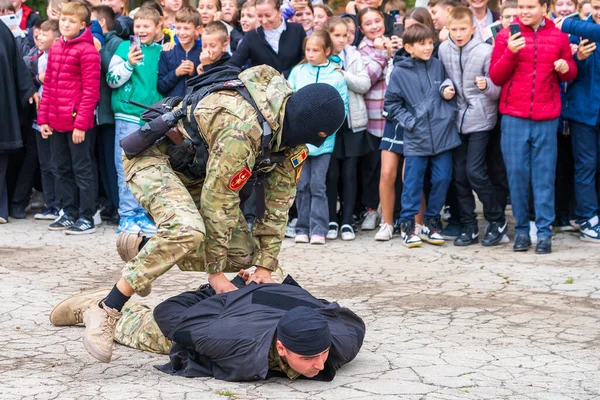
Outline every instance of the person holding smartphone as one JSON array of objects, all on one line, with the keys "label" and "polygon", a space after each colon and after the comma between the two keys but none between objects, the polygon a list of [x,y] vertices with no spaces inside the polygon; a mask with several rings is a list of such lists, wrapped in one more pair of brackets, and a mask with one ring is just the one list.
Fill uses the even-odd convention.
[{"label": "person holding smartphone", "polygon": [[531,245],[529,218],[529,189],[532,185],[538,240],[535,253],[542,254],[551,253],[552,225],[555,218],[555,179],[557,152],[557,124],[561,112],[560,81],[571,81],[577,76],[577,66],[572,57],[568,36],[555,27],[551,20],[545,17],[548,11],[549,0],[518,0],[519,17],[510,28],[502,30],[497,36],[490,67],[490,77],[493,83],[502,87],[499,111],[504,115],[502,119],[502,151],[507,170],[513,213],[516,220],[514,251],[527,251]]}]

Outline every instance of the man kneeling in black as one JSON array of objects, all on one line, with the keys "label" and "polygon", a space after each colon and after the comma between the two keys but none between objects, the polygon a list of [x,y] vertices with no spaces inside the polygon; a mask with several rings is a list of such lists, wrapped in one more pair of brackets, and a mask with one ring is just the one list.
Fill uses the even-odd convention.
[{"label": "man kneeling in black", "polygon": [[[209,377],[229,381],[247,381],[265,379],[275,376],[286,376],[291,379],[303,377],[318,380],[331,381],[340,367],[354,359],[363,344],[365,325],[361,318],[348,309],[327,301],[318,299],[302,288],[289,276],[280,284],[246,284],[247,272],[242,271],[232,282],[239,290],[217,295],[207,284],[194,291],[182,293],[159,304],[154,311],[139,303],[132,303],[123,309],[123,316],[117,324],[114,341],[137,349],[170,354],[170,363],[156,368],[164,372],[185,377]],[[72,296],[59,304],[49,316],[54,325],[75,325],[83,321],[79,316],[85,309],[103,296],[109,289]]]}]

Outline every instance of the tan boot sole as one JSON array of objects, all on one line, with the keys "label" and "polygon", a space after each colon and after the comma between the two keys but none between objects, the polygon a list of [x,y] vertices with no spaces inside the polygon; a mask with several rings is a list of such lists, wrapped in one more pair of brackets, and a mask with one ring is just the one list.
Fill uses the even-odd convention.
[{"label": "tan boot sole", "polygon": [[107,292],[106,293],[110,292],[111,288],[103,288],[105,289],[100,289],[92,291],[83,292],[77,295],[74,295],[69,297],[62,301],[56,306],[54,307],[49,316],[50,322],[55,326],[72,326],[70,325],[58,325],[53,322],[53,316],[56,310],[64,303],[74,298],[78,297],[87,296],[91,294],[103,292]]},{"label": "tan boot sole", "polygon": [[112,350],[111,352],[107,357],[106,354],[102,354],[97,352],[95,347],[91,346],[85,338],[85,335],[83,339],[83,344],[86,351],[93,357],[100,361],[105,363],[109,363],[111,359],[112,355]]}]

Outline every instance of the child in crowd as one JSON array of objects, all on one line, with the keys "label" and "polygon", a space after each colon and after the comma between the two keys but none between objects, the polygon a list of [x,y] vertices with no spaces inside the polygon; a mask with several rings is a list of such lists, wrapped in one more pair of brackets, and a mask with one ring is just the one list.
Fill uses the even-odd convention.
[{"label": "child in crowd", "polygon": [[583,0],[579,2],[577,9],[578,9],[579,17],[582,20],[587,20],[587,19],[592,12],[592,8],[591,1],[589,0]]},{"label": "child in crowd", "polygon": [[177,12],[181,10],[183,6],[183,0],[161,0],[160,5],[162,9],[164,17],[163,24],[163,28],[171,31],[175,31],[176,20],[176,16]]},{"label": "child in crowd", "polygon": [[508,0],[503,3],[500,9],[500,20],[503,28],[508,28],[510,24],[514,22],[514,21],[518,16],[518,6],[517,2],[512,0]]},{"label": "child in crowd", "polygon": [[123,40],[115,33],[116,16],[112,8],[105,5],[92,7],[92,20],[98,21],[104,36],[104,45],[100,51],[101,63],[100,96],[100,100],[97,110],[97,122],[98,168],[99,174],[107,199],[100,213],[102,219],[114,224],[119,224],[118,208],[119,202],[119,194],[117,174],[115,163],[115,121],[111,103],[112,90],[107,83],[106,77],[112,57]]},{"label": "child in crowd", "polygon": [[221,4],[220,0],[199,0],[198,4],[197,9],[201,17],[201,22],[203,26],[204,26],[211,22],[220,20],[221,16]]},{"label": "child in crowd", "polygon": [[99,100],[100,57],[94,46],[92,35],[86,27],[90,22],[90,13],[86,6],[78,2],[71,2],[62,5],[59,27],[62,37],[53,44],[48,53],[47,69],[43,80],[44,84],[43,95],[38,113],[38,122],[42,136],[47,138],[51,136],[52,153],[56,160],[57,174],[60,178],[60,199],[65,213],[49,226],[49,230],[64,230],[68,234],[86,234],[95,232],[93,217],[96,211],[97,184],[94,170],[96,169],[92,136],[85,133],[94,127],[94,111]]},{"label": "child in crowd", "polygon": [[158,29],[154,38],[154,42],[162,46],[163,51],[168,51],[172,50],[175,46],[175,35],[173,31],[164,27],[164,16],[163,11],[159,4],[154,1],[150,0],[143,3],[140,8],[149,8],[159,13],[160,19],[159,18],[160,29]]},{"label": "child in crowd", "polygon": [[460,1],[454,0],[440,0],[433,5],[430,9],[431,14],[435,29],[439,34],[438,38],[440,42],[447,40],[449,32],[447,28],[448,22],[448,18],[450,13],[454,7],[461,5]]},{"label": "child in crowd", "polygon": [[31,8],[24,4],[26,0],[11,0],[14,8],[16,17],[18,18],[19,28],[24,31],[28,32],[38,21],[41,22],[42,20],[39,14],[35,12]]},{"label": "child in crowd", "polygon": [[127,15],[129,11],[128,7],[127,0],[102,0],[102,5],[106,5],[112,8],[117,18],[121,16],[127,16]]},{"label": "child in crowd", "polygon": [[[40,213],[35,214],[34,218],[41,220],[56,220],[59,216],[59,210],[61,207],[59,193],[60,189],[59,185],[60,177],[57,177],[56,166],[52,161],[52,150],[51,141],[43,138],[39,132],[40,128],[35,120],[32,129],[36,137],[37,153],[39,160],[42,187],[44,195],[45,206]],[[30,67],[36,84],[39,85],[38,90],[38,94],[43,98],[43,89],[48,59],[48,50],[60,36],[58,21],[48,21],[42,22],[36,37],[36,46],[39,52],[25,61]]]},{"label": "child in crowd", "polygon": [[385,93],[387,86],[385,79],[387,64],[389,56],[388,49],[390,40],[384,37],[385,28],[383,12],[374,8],[363,8],[358,15],[358,25],[364,37],[358,47],[371,81],[371,87],[364,97],[368,113],[368,119],[367,130],[369,134],[365,143],[365,153],[361,159],[362,185],[362,204],[367,210],[361,226],[361,230],[375,230],[380,219],[377,210],[379,203],[379,196],[378,187],[380,171],[380,154],[379,147],[385,124],[385,120],[382,114]]},{"label": "child in crowd", "polygon": [[318,4],[313,7],[314,22],[313,29],[315,30],[322,29],[324,24],[329,18],[333,17],[333,12],[330,7],[325,4]]},{"label": "child in crowd", "polygon": [[225,27],[227,28],[227,32],[230,37],[229,46],[228,44],[227,52],[230,54],[237,49],[239,43],[243,37],[243,32],[239,29],[238,22],[238,10],[236,0],[223,0],[221,3],[221,9],[220,20]]},{"label": "child in crowd", "polygon": [[[371,88],[371,82],[360,53],[352,46],[347,44],[348,28],[345,22],[339,17],[332,17],[325,23],[324,28],[328,31],[333,43],[333,50],[330,59],[337,64],[336,68],[341,72],[348,87],[348,98],[349,108],[347,118],[336,135],[334,150],[332,154],[327,175],[327,195],[329,207],[329,225],[327,239],[336,239],[340,233],[342,240],[353,240],[355,236],[353,225],[353,217],[358,189],[358,162],[363,153],[368,118],[364,95]],[[338,192],[340,186],[341,217],[339,220],[337,210]]]},{"label": "child in crowd", "polygon": [[107,78],[107,82],[112,89],[112,108],[114,112],[116,128],[115,143],[115,164],[117,169],[119,190],[119,209],[120,221],[117,232],[137,233],[142,232],[149,235],[156,233],[156,228],[147,216],[146,212],[135,199],[127,186],[123,168],[120,141],[140,128],[143,121],[139,118],[144,109],[121,101],[133,100],[145,104],[152,104],[160,100],[161,96],[157,89],[158,67],[162,47],[154,42],[154,37],[161,28],[160,15],[156,10],[148,7],[141,7],[136,13],[134,19],[134,32],[140,39],[140,46],[133,42],[124,41],[120,44],[110,62]]},{"label": "child in crowd", "polygon": [[348,28],[347,43],[348,44],[356,47],[358,44],[358,36],[356,19],[355,15],[345,14],[342,16],[342,20],[346,23]]},{"label": "child in crowd", "polygon": [[487,145],[491,131],[496,125],[500,88],[492,83],[489,77],[489,65],[491,57],[492,47],[482,41],[473,22],[473,14],[469,8],[460,6],[454,8],[449,16],[448,28],[450,32],[450,39],[441,44],[439,50],[439,58],[442,62],[449,78],[443,83],[443,87],[449,87],[455,92],[458,106],[457,127],[462,144],[453,150],[453,182],[457,196],[461,223],[463,231],[453,243],[457,246],[466,246],[480,242],[473,190],[483,204],[484,217],[489,223],[481,245],[490,246],[499,245],[507,229],[504,211],[497,202],[494,188],[488,176],[486,162]]},{"label": "child in crowd", "polygon": [[472,11],[474,17],[473,18],[476,28],[480,36],[484,42],[488,41],[492,38],[492,34],[490,30],[485,28],[492,24],[500,18],[500,14],[496,11],[493,11],[488,8],[488,0],[468,0],[467,2],[470,10]]},{"label": "child in crowd", "polygon": [[[336,133],[328,137],[322,145],[317,148],[307,144],[309,155],[304,163],[298,184],[296,201],[298,212],[295,241],[297,243],[309,243],[309,236],[311,244],[325,244],[325,236],[328,230],[328,208],[326,192],[326,177],[331,155],[334,146]],[[332,54],[333,45],[329,34],[323,30],[319,30],[310,35],[305,42],[304,50],[306,57],[300,64],[292,69],[288,80],[292,87],[296,90],[313,83],[328,83],[337,89],[345,104],[346,114],[348,109],[348,88],[343,75],[328,58]]]},{"label": "child in crowd", "polygon": [[401,0],[390,0],[386,2],[385,1],[384,10],[385,14],[390,14],[390,11],[395,10],[399,11],[399,16],[403,17],[406,13],[407,11],[407,7],[405,2]]},{"label": "child in crowd", "polygon": [[252,0],[250,0],[245,2],[242,6],[240,16],[240,23],[242,30],[244,34],[257,28],[258,28],[258,20],[257,16],[255,2]]},{"label": "child in crowd", "polygon": [[550,17],[551,19],[564,18],[569,15],[575,13],[577,10],[577,5],[576,1],[570,0],[557,0],[552,3]]},{"label": "child in crowd", "polygon": [[158,74],[158,91],[166,97],[177,96],[183,97],[185,94],[187,79],[196,75],[196,69],[200,63],[200,59],[201,47],[197,44],[197,40],[201,32],[200,17],[199,12],[190,7],[184,7],[177,12],[176,17],[175,32],[179,42],[171,51],[164,51],[160,54],[160,58]]},{"label": "child in crowd", "polygon": [[289,21],[302,25],[308,37],[314,30],[314,9],[311,3],[307,3],[307,6],[297,10],[294,15]]},{"label": "child in crowd", "polygon": [[[460,145],[460,140],[456,132],[455,119],[455,104],[449,101],[455,96],[453,90],[447,86],[441,93],[441,85],[445,77],[443,65],[438,59],[432,57],[435,34],[430,28],[419,23],[406,29],[403,38],[403,44],[406,54],[395,64],[385,98],[385,109],[389,117],[397,121],[404,130],[404,152],[406,159],[402,200],[402,209],[400,217],[401,233],[404,245],[410,248],[420,246],[423,239],[430,243],[440,245],[445,242],[441,234],[440,213],[452,175],[452,149]],[[431,171],[431,188],[425,213],[425,223],[421,230],[421,238],[415,232],[415,216],[420,208],[425,174],[428,166]]]},{"label": "child in crowd", "polygon": [[205,26],[204,29],[202,39],[202,51],[200,55],[200,64],[197,68],[197,73],[200,74],[207,72],[211,69],[225,64],[231,58],[227,50],[229,43],[229,38],[226,26],[218,21],[214,21]]}]

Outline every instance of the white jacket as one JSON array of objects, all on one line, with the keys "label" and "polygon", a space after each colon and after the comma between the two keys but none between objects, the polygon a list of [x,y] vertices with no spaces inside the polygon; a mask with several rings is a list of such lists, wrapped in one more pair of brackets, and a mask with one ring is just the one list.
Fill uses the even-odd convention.
[{"label": "white jacket", "polygon": [[366,105],[364,99],[364,94],[368,92],[371,87],[371,81],[361,56],[357,49],[350,45],[346,45],[344,49],[344,77],[348,86],[349,108],[348,118],[349,126],[355,133],[366,129],[368,120],[368,115]]}]

